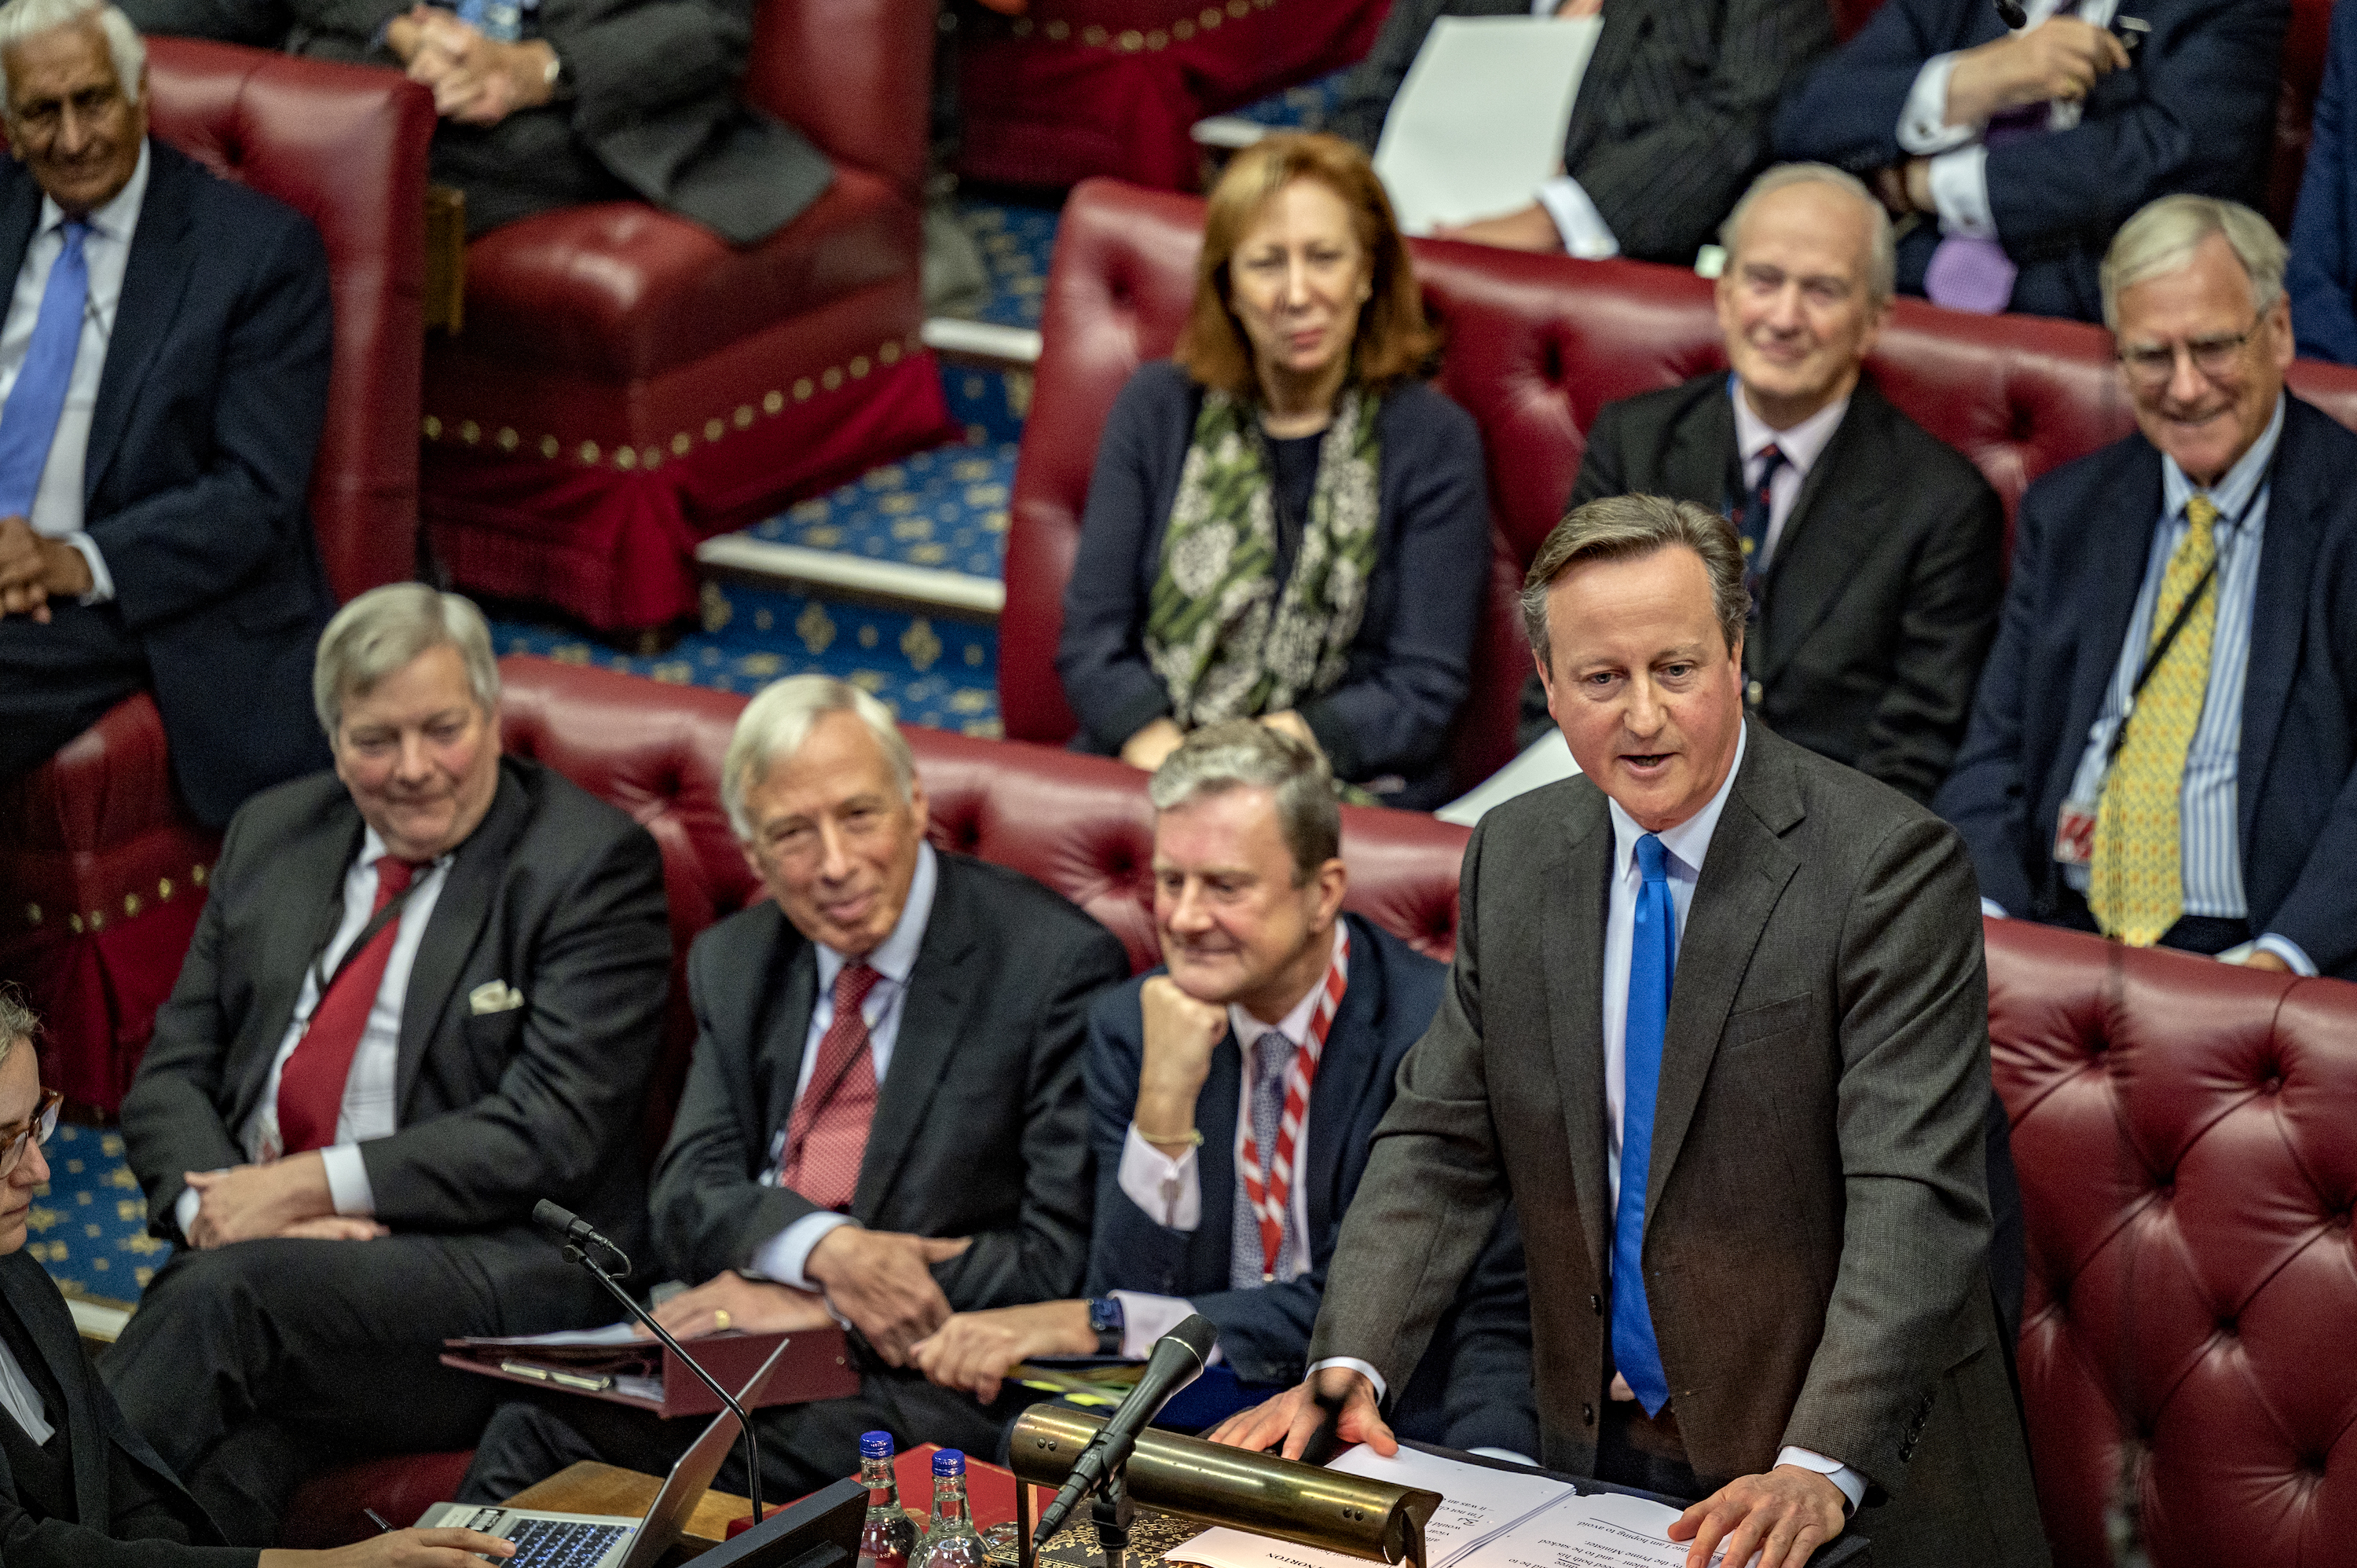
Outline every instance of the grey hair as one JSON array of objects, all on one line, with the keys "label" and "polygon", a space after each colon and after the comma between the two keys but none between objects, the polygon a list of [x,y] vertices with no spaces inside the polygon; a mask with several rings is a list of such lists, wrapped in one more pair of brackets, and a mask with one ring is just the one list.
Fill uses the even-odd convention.
[{"label": "grey hair", "polygon": [[103,35],[120,88],[127,101],[140,102],[146,61],[145,45],[133,22],[121,9],[102,0],[11,0],[0,8],[0,108],[10,104],[5,62],[6,51],[34,37],[88,19],[95,21]]},{"label": "grey hair", "polygon": [[1869,242],[1867,285],[1870,303],[1878,306],[1889,304],[1896,293],[1895,233],[1888,212],[1866,185],[1855,176],[1834,166],[1815,161],[1776,165],[1760,175],[1744,193],[1719,228],[1719,242],[1731,266],[1739,252],[1738,235],[1754,202],[1778,190],[1806,184],[1829,185],[1852,197],[1866,215]]},{"label": "grey hair", "polygon": [[758,693],[740,714],[723,760],[722,800],[731,827],[740,841],[750,843],[755,830],[746,811],[745,797],[774,764],[789,759],[798,751],[819,719],[829,713],[849,712],[857,717],[881,746],[903,801],[911,800],[916,770],[912,754],[890,711],[873,695],[848,682],[820,674],[803,674],[776,681]]},{"label": "grey hair", "polygon": [[1340,819],[1334,781],[1327,760],[1317,749],[1252,719],[1230,719],[1195,729],[1159,766],[1149,779],[1148,799],[1158,814],[1202,797],[1242,788],[1266,788],[1274,794],[1280,831],[1296,864],[1296,886],[1305,884],[1321,865],[1340,854]]},{"label": "grey hair", "polygon": [[2248,275],[2255,311],[2264,314],[2283,294],[2287,248],[2267,220],[2242,203],[2206,196],[2178,194],[2159,198],[2142,208],[2118,230],[2105,253],[2099,273],[2104,324],[2116,331],[2118,295],[2137,284],[2180,270],[2190,263],[2193,252],[2212,233],[2222,233]]},{"label": "grey hair", "polygon": [[1528,640],[1540,663],[1552,671],[1546,598],[1555,581],[1578,561],[1623,559],[1649,554],[1663,547],[1683,546],[1700,557],[1711,580],[1714,611],[1730,654],[1736,649],[1749,612],[1749,596],[1744,583],[1741,548],[1731,525],[1717,513],[1693,502],[1647,495],[1627,495],[1597,499],[1572,510],[1545,538],[1529,567],[1519,600]]},{"label": "grey hair", "polygon": [[378,682],[401,670],[432,648],[447,645],[460,651],[474,700],[488,717],[497,715],[501,683],[487,623],[479,609],[460,595],[440,593],[422,583],[398,583],[366,591],[339,611],[323,632],[316,656],[313,688],[316,712],[331,742],[338,731],[343,702],[348,696],[366,694]]},{"label": "grey hair", "polygon": [[40,1034],[40,1021],[14,985],[0,985],[0,1064],[5,1064],[19,1043],[29,1043]]}]

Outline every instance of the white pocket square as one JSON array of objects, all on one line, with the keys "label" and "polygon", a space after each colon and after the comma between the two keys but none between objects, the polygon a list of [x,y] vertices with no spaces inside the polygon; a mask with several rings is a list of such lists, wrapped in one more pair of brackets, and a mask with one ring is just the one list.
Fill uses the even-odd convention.
[{"label": "white pocket square", "polygon": [[518,1009],[525,1004],[525,996],[507,984],[503,980],[494,980],[474,988],[469,996],[471,1013],[477,1016]]}]

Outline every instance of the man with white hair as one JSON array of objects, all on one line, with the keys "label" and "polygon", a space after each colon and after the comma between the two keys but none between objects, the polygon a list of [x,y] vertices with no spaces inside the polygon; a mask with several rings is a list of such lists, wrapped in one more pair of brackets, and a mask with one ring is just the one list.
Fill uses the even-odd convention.
[{"label": "man with white hair", "polygon": [[[1090,1239],[1088,1122],[1081,1061],[1090,1001],[1130,973],[1123,945],[1079,908],[1022,874],[931,846],[925,789],[888,711],[856,686],[810,674],[772,683],[741,714],[723,765],[723,800],[748,862],[770,896],[700,935],[687,964],[698,1038],[671,1139],[657,1165],[651,1209],[663,1264],[695,1284],[656,1312],[674,1334],[801,1329],[841,1319],[850,1326],[861,1391],[850,1397],[757,1412],[765,1496],[793,1498],[850,1473],[865,1430],[993,1453],[1012,1401],[991,1405],[926,1381],[910,1351],[952,1313],[1071,1296],[1081,1285]],[[580,1458],[599,1458],[661,1472],[695,1433],[609,1403],[560,1396],[506,1406],[484,1434],[461,1500],[499,1500]],[[732,1455],[716,1485],[743,1490],[742,1462]]]},{"label": "man with white hair", "polygon": [[306,1470],[343,1455],[464,1448],[490,1416],[498,1385],[438,1365],[445,1337],[544,1332],[608,1321],[611,1305],[530,1222],[543,1197],[584,1213],[634,1254],[644,1246],[641,1101],[655,1058],[672,952],[661,854],[644,828],[544,767],[500,754],[498,672],[483,617],[465,599],[406,583],[364,593],[332,620],[317,651],[314,696],[336,768],[260,794],[232,821],[184,968],[122,1112],[127,1158],[146,1194],[151,1231],[178,1244],[103,1369],[116,1400],[235,1544],[266,1545]]},{"label": "man with white hair", "polygon": [[2151,203],[2122,227],[2103,263],[2103,305],[2139,432],[2042,478],[2025,493],[2001,626],[1954,772],[1933,803],[1968,843],[1986,911],[2096,929],[2126,945],[2175,947],[2273,970],[2357,979],[2357,518],[2346,493],[2357,436],[2284,388],[2295,346],[2283,285],[2286,248],[2264,218],[2232,201],[2180,195]]},{"label": "man with white hair", "polygon": [[0,104],[13,161],[0,165],[0,274],[15,279],[0,329],[0,783],[37,766],[127,695],[151,687],[160,708],[180,796],[200,821],[218,827],[254,790],[326,765],[328,757],[305,716],[309,650],[334,607],[304,503],[328,389],[330,318],[326,252],[313,226],[284,204],[213,175],[149,134],[143,41],[121,11],[91,0],[16,0],[0,10]]}]

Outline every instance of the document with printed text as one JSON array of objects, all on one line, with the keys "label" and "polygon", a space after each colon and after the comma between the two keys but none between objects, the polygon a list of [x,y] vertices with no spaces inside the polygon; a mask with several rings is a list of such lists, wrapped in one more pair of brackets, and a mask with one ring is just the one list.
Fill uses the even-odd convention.
[{"label": "document with printed text", "polygon": [[1404,231],[1428,234],[1436,223],[1460,224],[1527,208],[1535,199],[1539,185],[1558,173],[1577,92],[1601,30],[1602,18],[1443,17],[1434,23],[1390,108],[1373,160]]}]

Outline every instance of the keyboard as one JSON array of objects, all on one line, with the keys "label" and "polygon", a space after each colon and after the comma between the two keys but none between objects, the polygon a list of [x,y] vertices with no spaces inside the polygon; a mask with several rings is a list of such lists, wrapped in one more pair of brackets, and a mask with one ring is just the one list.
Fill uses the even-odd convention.
[{"label": "keyboard", "polygon": [[515,1520],[506,1536],[518,1549],[508,1568],[593,1568],[616,1543],[630,1534],[630,1526],[527,1518]]}]

